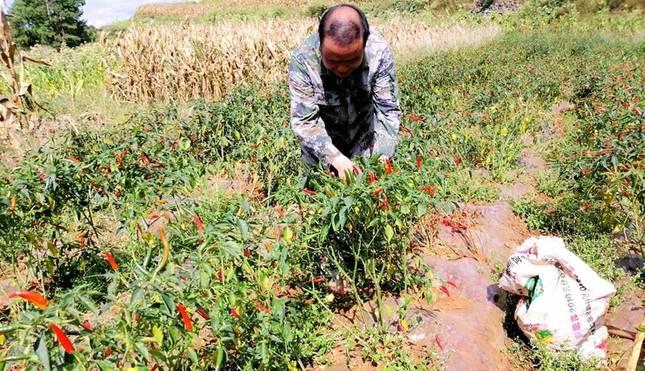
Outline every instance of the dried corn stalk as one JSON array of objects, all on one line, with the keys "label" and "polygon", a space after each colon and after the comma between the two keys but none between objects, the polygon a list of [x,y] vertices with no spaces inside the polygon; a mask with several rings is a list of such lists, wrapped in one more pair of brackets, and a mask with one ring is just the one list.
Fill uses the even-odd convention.
[{"label": "dried corn stalk", "polygon": [[[289,20],[281,19],[247,21],[232,21],[209,25],[202,24],[194,25],[189,24],[131,28],[119,35],[109,47],[110,66],[117,66],[111,71],[113,92],[118,98],[133,101],[161,100],[166,101],[183,101],[198,98],[216,99],[225,95],[238,85],[253,84],[265,87],[285,80],[288,62],[293,51],[303,39],[317,28],[317,21],[310,19]],[[475,45],[490,40],[498,34],[499,26],[491,25],[469,27],[458,25],[433,29],[422,22],[398,19],[383,23],[376,22],[373,28],[387,39],[399,57]]]},{"label": "dried corn stalk", "polygon": [[21,129],[25,124],[30,122],[30,115],[34,113],[37,104],[33,101],[31,84],[24,82],[24,66],[25,62],[29,62],[46,65],[47,63],[23,55],[20,59],[20,74],[18,74],[15,61],[18,54],[17,49],[12,37],[10,26],[4,12],[0,10],[0,57],[5,68],[2,74],[10,90],[9,96],[0,96],[0,125],[8,129]]}]

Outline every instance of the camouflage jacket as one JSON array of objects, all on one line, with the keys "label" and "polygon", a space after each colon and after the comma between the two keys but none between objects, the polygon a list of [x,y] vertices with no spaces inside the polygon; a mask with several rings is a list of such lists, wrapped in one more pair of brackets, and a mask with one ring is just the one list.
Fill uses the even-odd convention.
[{"label": "camouflage jacket", "polygon": [[399,137],[400,113],[394,63],[392,53],[386,41],[379,34],[371,33],[365,48],[363,63],[345,79],[340,79],[325,68],[321,60],[320,43],[318,34],[314,34],[307,38],[295,52],[289,66],[289,85],[291,96],[291,126],[301,143],[303,159],[310,164],[315,165],[320,161],[326,166],[341,153],[349,157],[379,154],[391,157],[394,153]]}]

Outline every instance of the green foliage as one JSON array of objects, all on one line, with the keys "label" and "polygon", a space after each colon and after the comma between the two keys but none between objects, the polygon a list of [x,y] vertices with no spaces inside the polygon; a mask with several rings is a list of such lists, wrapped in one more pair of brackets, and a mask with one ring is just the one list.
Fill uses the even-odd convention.
[{"label": "green foliage", "polygon": [[596,239],[574,238],[567,242],[567,247],[583,260],[596,272],[602,277],[610,281],[615,282],[624,277],[625,273],[621,268],[616,265],[616,261],[621,257],[618,248],[618,243],[607,236],[602,236]]},{"label": "green foliage", "polygon": [[633,11],[637,13],[642,13],[645,9],[643,2],[631,0],[534,0],[530,0],[521,10],[521,17],[537,17],[546,21],[551,22],[558,18],[572,16],[579,14],[588,15],[610,11]]},{"label": "green foliage", "polygon": [[412,12],[416,12],[424,9],[428,7],[432,2],[431,0],[395,0],[393,4],[392,3],[392,8],[397,11]]},{"label": "green foliage", "polygon": [[305,11],[305,15],[309,17],[320,18],[325,12],[329,7],[326,3],[313,3],[309,5],[308,5]]},{"label": "green foliage", "polygon": [[430,168],[418,169],[412,173],[399,170],[390,164],[376,164],[374,160],[362,163],[365,174],[358,178],[343,182],[327,175],[320,175],[311,180],[306,193],[312,193],[306,199],[310,216],[308,230],[315,232],[307,238],[314,242],[309,257],[313,263],[325,260],[330,262],[326,273],[331,269],[339,271],[342,279],[352,283],[357,288],[375,287],[377,291],[383,287],[399,291],[407,288],[426,284],[426,270],[420,262],[413,262],[414,253],[410,250],[409,237],[416,222],[431,209],[440,206],[435,199],[437,185],[442,183],[438,177],[428,176]]},{"label": "green foliage", "polygon": [[547,223],[547,217],[545,213],[544,207],[541,207],[533,203],[528,201],[521,200],[513,203],[513,209],[516,214],[522,217],[527,226],[531,230],[540,230],[545,228]]},{"label": "green foliage", "polygon": [[541,346],[536,349],[535,356],[537,365],[540,370],[551,371],[598,371],[604,369],[604,368],[600,361],[593,359],[586,361],[580,359],[574,350],[562,351],[555,352],[545,347],[541,347]]},{"label": "green foliage", "polygon": [[82,7],[86,1],[82,0],[16,0],[9,10],[10,20],[15,41],[21,47],[30,47],[38,44],[53,46],[57,48],[64,46],[74,47],[93,40],[95,36],[96,31],[82,20]]}]

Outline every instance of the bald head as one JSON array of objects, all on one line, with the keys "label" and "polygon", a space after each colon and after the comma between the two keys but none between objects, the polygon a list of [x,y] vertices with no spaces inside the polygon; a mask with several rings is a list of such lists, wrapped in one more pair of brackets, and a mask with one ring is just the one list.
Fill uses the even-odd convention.
[{"label": "bald head", "polygon": [[342,4],[331,8],[323,15],[319,27],[319,33],[322,59],[323,65],[337,76],[343,78],[348,76],[361,65],[364,55],[364,50],[369,34],[369,26],[365,17],[358,9],[350,5]]},{"label": "bald head", "polygon": [[319,33],[321,45],[325,39],[329,39],[341,46],[347,46],[360,39],[365,45],[369,27],[365,18],[359,10],[353,6],[346,4],[340,4],[329,9],[322,18],[319,28]]}]

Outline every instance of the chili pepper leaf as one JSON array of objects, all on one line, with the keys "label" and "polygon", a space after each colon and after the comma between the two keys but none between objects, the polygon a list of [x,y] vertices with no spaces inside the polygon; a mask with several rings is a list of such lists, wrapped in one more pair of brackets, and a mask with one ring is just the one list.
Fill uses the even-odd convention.
[{"label": "chili pepper leaf", "polygon": [[91,312],[96,313],[98,312],[98,309],[92,300],[91,300],[87,297],[83,295],[84,296],[79,296],[79,299],[87,309],[89,309]]},{"label": "chili pepper leaf", "polygon": [[199,272],[200,278],[199,276],[200,282],[200,286],[204,289],[208,288],[210,285],[212,275],[213,277],[213,273],[212,271],[209,267],[205,267],[204,269]]},{"label": "chili pepper leaf", "polygon": [[385,235],[386,239],[388,242],[392,239],[394,235],[394,231],[392,227],[389,224],[385,226]]},{"label": "chili pepper leaf", "polygon": [[329,225],[325,225],[321,230],[319,234],[321,239],[325,239],[327,238],[329,234],[329,230],[330,226]]},{"label": "chili pepper leaf", "polygon": [[339,220],[338,221],[339,229],[341,229],[345,226],[347,210],[347,205],[340,210]]},{"label": "chili pepper leaf", "polygon": [[163,299],[165,309],[168,315],[171,316],[175,316],[175,307],[176,305],[174,301],[171,296],[166,293],[161,293],[162,301]]},{"label": "chili pepper leaf", "polygon": [[419,217],[426,214],[427,210],[427,206],[425,204],[421,203],[420,202],[417,206],[417,217]]},{"label": "chili pepper leaf", "polygon": [[260,357],[262,358],[263,362],[268,364],[269,360],[269,356],[267,344],[264,342],[260,344]]},{"label": "chili pepper leaf", "polygon": [[226,355],[223,347],[219,346],[216,352],[215,368],[216,370],[220,370],[226,358]]},{"label": "chili pepper leaf", "polygon": [[44,335],[41,335],[38,341],[37,350],[36,348],[36,353],[40,362],[44,369],[48,371],[51,370],[49,353]]},{"label": "chili pepper leaf", "polygon": [[245,220],[239,219],[238,220],[238,226],[240,230],[241,234],[242,240],[247,240],[249,237],[249,229],[248,225]]},{"label": "chili pepper leaf", "polygon": [[161,346],[163,343],[164,338],[163,333],[159,328],[157,325],[154,325],[152,329],[153,337],[156,342]]},{"label": "chili pepper leaf", "polygon": [[176,326],[170,326],[168,330],[171,338],[173,342],[176,342],[179,338],[181,334],[181,329]]},{"label": "chili pepper leaf", "polygon": [[403,214],[409,214],[411,210],[409,205],[407,204],[403,204],[400,209],[400,212]]},{"label": "chili pepper leaf", "polygon": [[144,358],[149,358],[149,353],[144,343],[138,342],[136,344],[135,342],[135,347],[142,356],[144,356]]},{"label": "chili pepper leaf", "polygon": [[135,287],[132,293],[130,300],[130,305],[132,305],[136,303],[142,299],[143,297],[144,292],[143,291],[140,287]]},{"label": "chili pepper leaf", "polygon": [[111,362],[102,360],[95,360],[96,363],[102,371],[108,371],[116,369],[115,365]]},{"label": "chili pepper leaf", "polygon": [[243,249],[241,245],[233,241],[226,241],[226,242],[222,244],[222,249],[227,255],[232,257],[234,258],[238,258],[242,255]]},{"label": "chili pepper leaf", "polygon": [[188,355],[190,359],[193,363],[197,364],[199,361],[197,354],[194,349],[190,349],[188,352]]}]

